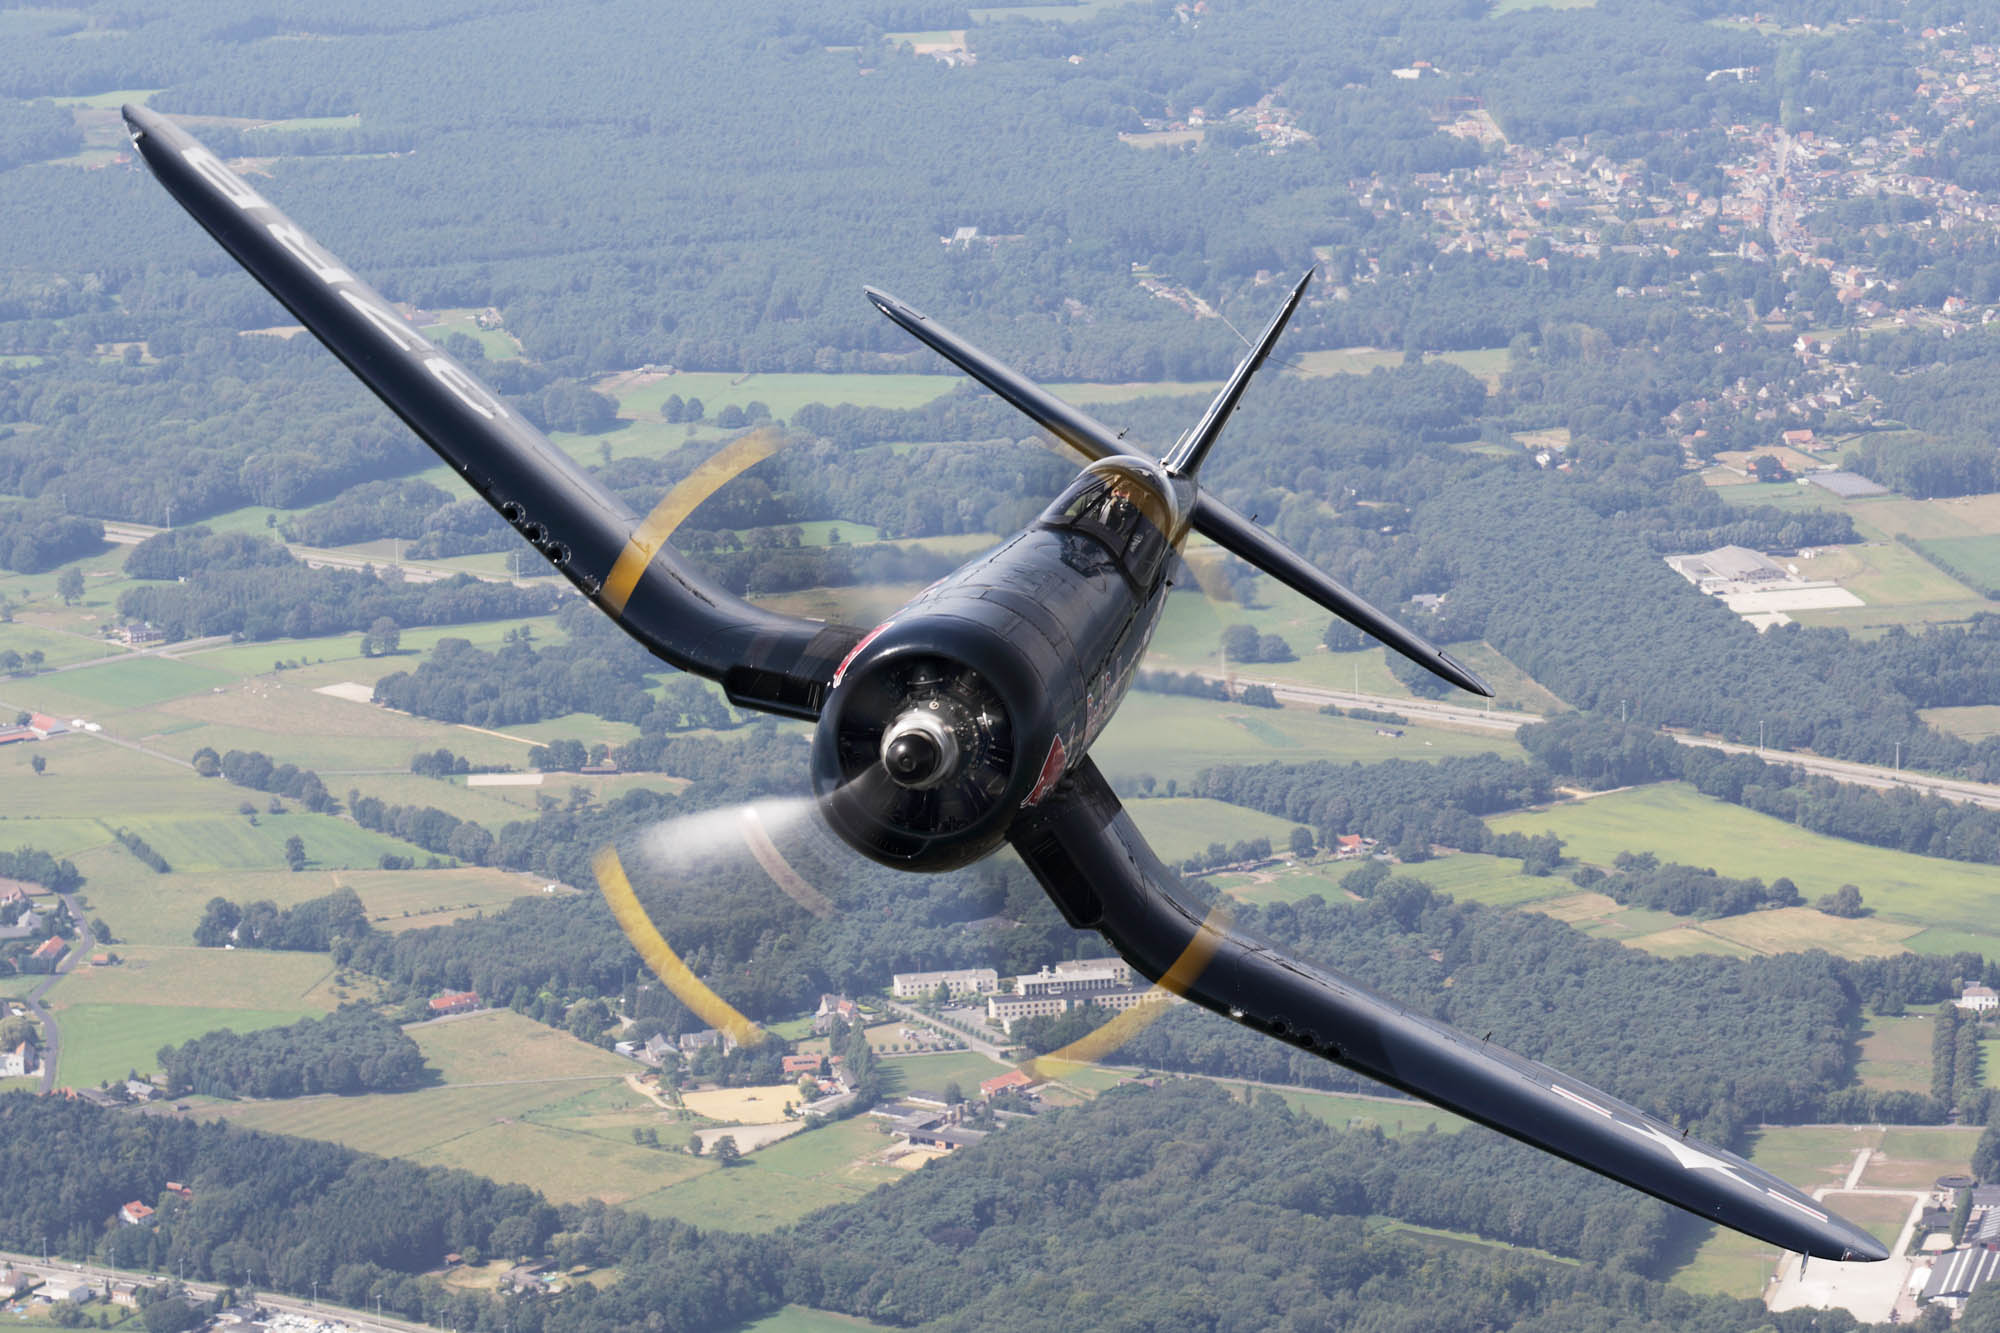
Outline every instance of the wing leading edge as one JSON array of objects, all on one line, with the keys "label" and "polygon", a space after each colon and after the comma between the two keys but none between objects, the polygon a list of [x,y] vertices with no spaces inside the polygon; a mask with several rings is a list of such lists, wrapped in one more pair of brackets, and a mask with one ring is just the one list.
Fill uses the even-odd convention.
[{"label": "wing leading edge", "polygon": [[[1790,1250],[1834,1260],[1881,1260],[1888,1252],[1870,1234],[1819,1207],[1810,1197],[1732,1153],[1698,1142],[1632,1106],[1535,1061],[1468,1037],[1333,974],[1302,965],[1236,933],[1208,924],[1164,891],[1171,878],[1088,758],[1043,806],[1019,823],[1009,838],[1072,925],[1100,931],[1133,967],[1206,1008],[1726,1226]],[[1190,955],[1208,959],[1194,976],[1176,962]]]},{"label": "wing leading edge", "polygon": [[242,265],[566,577],[657,656],[678,667],[720,681],[734,703],[795,716],[816,718],[835,669],[862,632],[760,610],[711,582],[575,462],[409,323],[388,303],[186,132],[144,107],[123,108],[135,145],[163,186]]}]

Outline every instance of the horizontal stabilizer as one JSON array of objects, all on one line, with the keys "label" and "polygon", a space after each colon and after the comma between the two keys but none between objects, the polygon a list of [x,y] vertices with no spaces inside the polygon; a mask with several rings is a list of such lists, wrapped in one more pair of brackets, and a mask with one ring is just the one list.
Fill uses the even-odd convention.
[{"label": "horizontal stabilizer", "polygon": [[1492,697],[1494,691],[1472,670],[1378,609],[1317,568],[1281,540],[1205,490],[1198,497],[1193,520],[1194,529],[1218,545],[1455,686],[1481,696]]}]

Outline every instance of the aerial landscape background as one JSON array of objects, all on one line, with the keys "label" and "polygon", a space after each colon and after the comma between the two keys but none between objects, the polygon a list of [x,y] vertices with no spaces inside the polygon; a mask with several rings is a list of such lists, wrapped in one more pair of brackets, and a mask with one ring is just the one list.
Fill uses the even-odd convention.
[{"label": "aerial landscape background", "polygon": [[[106,1273],[98,1300],[0,1304],[24,1325],[192,1327],[225,1288],[460,1329],[1214,1328],[1841,1329],[1882,1320],[2000,1330],[2000,1282],[1965,1300],[1940,1285],[2000,1204],[2000,15],[1946,0],[1100,1],[984,9],[914,0],[684,6],[448,0],[429,6],[135,2],[0,9],[0,1062],[0,1263],[52,1260]],[[989,968],[1001,988],[1108,949],[1067,925],[1011,853],[949,876],[893,874],[788,817],[807,788],[808,725],[760,718],[649,656],[572,590],[179,210],[130,149],[121,105],[172,115],[639,512],[750,432],[757,460],[686,519],[673,540],[731,591],[791,612],[865,626],[1039,514],[1079,463],[876,313],[862,285],[892,290],[1158,452],[1189,426],[1299,274],[1320,276],[1203,474],[1205,485],[1495,683],[1490,703],[1447,687],[1199,540],[1134,691],[1092,753],[1190,896],[1280,947],[1600,1086],[1780,1174],[1897,1248],[1872,1278],[1777,1253],[1187,1005],[1157,1004],[1104,1040],[1105,1004],[992,1025],[987,1001],[895,978]],[[686,968],[765,1038],[733,1047],[627,940],[601,890],[607,846]],[[747,801],[766,813],[772,847],[707,835]],[[143,1309],[109,1300],[112,1272],[145,1275]]]}]

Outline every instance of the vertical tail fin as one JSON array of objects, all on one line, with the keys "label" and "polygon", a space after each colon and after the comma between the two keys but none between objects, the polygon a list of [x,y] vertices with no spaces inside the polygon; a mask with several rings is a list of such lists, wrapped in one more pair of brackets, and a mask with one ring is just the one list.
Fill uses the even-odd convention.
[{"label": "vertical tail fin", "polygon": [[1236,406],[1250,379],[1264,362],[1300,301],[1314,271],[1309,268],[1293,289],[1284,305],[1256,342],[1250,355],[1239,365],[1192,432],[1181,439],[1163,461],[1169,473],[1193,477]]}]

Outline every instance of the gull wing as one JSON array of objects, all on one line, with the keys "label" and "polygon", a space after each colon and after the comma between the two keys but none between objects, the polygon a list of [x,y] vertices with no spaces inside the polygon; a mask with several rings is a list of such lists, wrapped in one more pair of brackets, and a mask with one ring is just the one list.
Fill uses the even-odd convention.
[{"label": "gull wing", "polygon": [[122,110],[135,145],[159,181],[205,229],[569,580],[649,650],[677,667],[720,681],[737,705],[815,719],[838,664],[860,638],[861,631],[763,611],[716,585],[664,541],[675,515],[664,511],[642,520],[325,250],[184,130],[146,108],[128,105]]},{"label": "gull wing", "polygon": [[1144,840],[1090,759],[1085,758],[1046,802],[1018,822],[1009,839],[1073,926],[1098,930],[1135,969],[1186,998],[1227,1017],[1728,1227],[1791,1250],[1834,1260],[1881,1260],[1887,1250],[1867,1232],[1830,1213],[1802,1192],[1732,1153],[1707,1145],[1596,1088],[1410,1011],[1340,976],[1301,964],[1190,911],[1166,891],[1173,878]]}]

